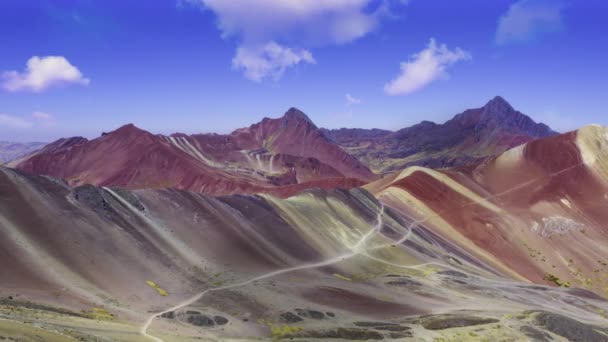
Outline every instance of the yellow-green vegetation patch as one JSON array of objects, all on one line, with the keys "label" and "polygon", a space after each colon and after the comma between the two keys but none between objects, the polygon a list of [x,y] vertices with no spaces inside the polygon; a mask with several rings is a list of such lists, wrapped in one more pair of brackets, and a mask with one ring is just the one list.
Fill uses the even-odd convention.
[{"label": "yellow-green vegetation patch", "polygon": [[276,325],[271,326],[271,332],[273,339],[278,339],[295,334],[303,330],[303,328],[301,327],[295,326],[291,326],[284,324],[282,326]]},{"label": "yellow-green vegetation patch", "polygon": [[558,286],[563,287],[569,288],[571,286],[570,282],[566,281],[565,282],[556,276],[550,273],[546,273],[543,278],[544,280],[552,282]]},{"label": "yellow-green vegetation patch", "polygon": [[438,270],[440,269],[433,267],[426,267],[421,271],[423,272],[423,276],[427,277],[440,271]]},{"label": "yellow-green vegetation patch", "polygon": [[88,310],[83,310],[82,312],[85,317],[90,319],[110,321],[115,319],[116,317],[114,314],[110,313],[104,308],[99,307],[95,307]]},{"label": "yellow-green vegetation patch", "polygon": [[159,295],[163,296],[167,296],[170,294],[165,290],[161,288],[161,287],[154,282],[150,280],[148,280],[147,279],[146,284],[157,291]]},{"label": "yellow-green vegetation patch", "polygon": [[352,281],[352,279],[343,275],[342,275],[338,273],[334,273],[333,276],[339,279],[346,281]]},{"label": "yellow-green vegetation patch", "polygon": [[292,336],[303,330],[303,328],[298,326],[293,326],[285,324],[280,325],[264,319],[258,319],[258,323],[265,325],[269,327],[271,331],[271,335],[274,340],[281,339],[287,337]]},{"label": "yellow-green vegetation patch", "polygon": [[439,336],[433,337],[433,342],[485,342],[508,341],[527,341],[528,339],[519,332],[512,329],[501,329],[499,324],[489,329],[477,329],[473,330],[467,329],[460,329],[456,331],[448,332],[442,332]]},{"label": "yellow-green vegetation patch", "polygon": [[215,281],[211,283],[213,284],[212,285],[215,287],[220,287],[226,283],[223,281]]}]

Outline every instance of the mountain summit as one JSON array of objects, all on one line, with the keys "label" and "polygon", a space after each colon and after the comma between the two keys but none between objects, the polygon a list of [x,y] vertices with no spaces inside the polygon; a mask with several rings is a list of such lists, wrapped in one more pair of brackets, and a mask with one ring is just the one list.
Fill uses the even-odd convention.
[{"label": "mountain summit", "polygon": [[312,125],[316,128],[316,126],[313,122],[305,113],[298,109],[294,107],[292,107],[287,111],[281,119],[288,121],[305,122]]},{"label": "mountain summit", "polygon": [[492,99],[486,103],[483,108],[487,109],[489,112],[500,113],[506,113],[515,111],[515,109],[502,97],[497,95]]},{"label": "mountain summit", "polygon": [[[473,124],[475,125],[475,131],[478,132],[489,129],[502,131],[518,135],[524,134],[536,138],[540,138],[558,134],[542,123],[537,123],[528,116],[516,110],[502,97],[497,96],[478,109],[472,109],[455,116],[452,120],[456,121],[461,125],[467,126]],[[446,124],[450,123],[449,120]]]}]

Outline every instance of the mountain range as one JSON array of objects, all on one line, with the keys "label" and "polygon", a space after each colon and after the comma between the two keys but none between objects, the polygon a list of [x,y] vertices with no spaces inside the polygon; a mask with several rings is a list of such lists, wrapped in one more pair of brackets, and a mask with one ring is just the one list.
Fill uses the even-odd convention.
[{"label": "mountain range", "polygon": [[370,168],[380,174],[416,165],[438,168],[467,165],[500,153],[507,149],[532,140],[557,134],[544,124],[537,124],[527,116],[515,110],[501,97],[496,97],[481,108],[464,111],[442,125],[426,122],[394,132],[381,130],[349,129],[332,130],[320,129],[301,111],[292,107],[282,117],[275,119],[265,118],[260,122],[225,135],[215,134],[201,134],[189,135],[177,133],[168,136],[151,134],[130,124],[92,140],[79,137],[61,139],[24,158],[12,162],[8,165],[30,173],[48,175],[65,179],[72,185],[89,184],[126,187],[131,189],[172,187],[217,195],[239,193],[270,193],[284,197],[309,188],[356,187],[379,178]]},{"label": "mountain range", "polygon": [[266,192],[284,196],[303,189],[315,187],[348,187],[359,186],[376,177],[370,170],[335,144],[329,141],[304,113],[292,108],[279,119],[264,118],[261,122],[235,131],[228,135],[206,134],[187,135],[178,133],[168,136],[151,134],[130,124],[92,140],[79,137],[57,140],[26,158],[12,162],[11,166],[31,173],[49,175],[66,179],[70,185],[89,184],[126,187],[131,189],[172,187],[213,194],[248,193]]},{"label": "mountain range", "polygon": [[537,139],[558,134],[544,124],[535,122],[529,117],[516,110],[502,97],[497,96],[480,108],[470,109],[458,114],[443,124],[438,124],[427,121],[394,132],[383,130],[348,129],[324,130],[325,135],[363,162],[373,170],[380,173],[395,171],[413,165],[441,168],[459,166],[470,164],[492,155],[496,155],[518,145]]},{"label": "mountain range", "polygon": [[317,341],[371,340],[420,341],[608,341],[608,229],[608,127],[591,125],[561,135],[523,115],[498,96],[481,108],[468,110],[441,125],[426,122],[395,132],[379,130],[322,130],[297,108],[228,134],[155,135],[129,124],[92,140],[77,137],[58,140],[0,169],[0,308],[0,338],[55,342],[82,341]]},{"label": "mountain range", "polygon": [[40,149],[46,145],[45,143],[37,142],[26,143],[8,142],[0,142],[0,164],[4,163],[20,158]]}]

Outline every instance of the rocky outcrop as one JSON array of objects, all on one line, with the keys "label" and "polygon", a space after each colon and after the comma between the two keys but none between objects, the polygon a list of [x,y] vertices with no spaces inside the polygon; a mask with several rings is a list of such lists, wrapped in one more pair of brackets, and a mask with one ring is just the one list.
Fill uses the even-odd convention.
[{"label": "rocky outcrop", "polygon": [[608,329],[593,326],[562,315],[548,312],[541,312],[536,315],[534,322],[535,324],[551,332],[564,337],[570,341],[575,342],[604,342],[608,341]]},{"label": "rocky outcrop", "polygon": [[420,323],[425,329],[430,330],[440,330],[461,327],[466,327],[470,326],[481,325],[500,322],[499,320],[494,318],[472,316],[466,315],[461,315],[456,314],[452,315],[439,315],[426,317],[421,319]]}]

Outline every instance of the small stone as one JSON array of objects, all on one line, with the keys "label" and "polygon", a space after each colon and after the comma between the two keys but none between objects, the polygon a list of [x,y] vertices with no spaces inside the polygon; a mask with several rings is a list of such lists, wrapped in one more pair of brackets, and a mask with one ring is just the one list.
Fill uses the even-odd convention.
[{"label": "small stone", "polygon": [[211,327],[215,325],[215,324],[214,320],[207,316],[203,315],[193,315],[188,317],[187,321],[191,324],[196,326],[207,327]]},{"label": "small stone", "polygon": [[285,312],[280,315],[280,321],[286,323],[294,323],[299,322],[304,320],[300,317],[291,312]]},{"label": "small stone", "polygon": [[411,337],[413,336],[412,332],[408,331],[404,332],[391,332],[389,335],[391,339],[395,339]]},{"label": "small stone", "polygon": [[440,330],[458,327],[463,327],[486,324],[495,323],[499,322],[498,319],[482,317],[470,316],[446,316],[438,315],[425,318],[421,322],[422,326],[426,329],[431,330]]},{"label": "small stone", "polygon": [[214,320],[217,325],[224,325],[228,323],[229,321],[228,319],[222,316],[214,316]]},{"label": "small stone", "polygon": [[175,317],[175,312],[173,311],[165,313],[164,313],[160,316],[163,318],[170,319],[174,319]]},{"label": "small stone", "polygon": [[320,320],[325,318],[325,314],[321,312],[313,310],[297,309],[295,309],[296,312],[298,316],[308,318]]}]

